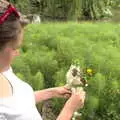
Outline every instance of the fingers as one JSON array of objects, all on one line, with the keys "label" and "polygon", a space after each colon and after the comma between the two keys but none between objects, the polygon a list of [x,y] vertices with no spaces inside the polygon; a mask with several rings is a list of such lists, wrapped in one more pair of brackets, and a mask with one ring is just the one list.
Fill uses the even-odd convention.
[{"label": "fingers", "polygon": [[71,97],[67,100],[66,105],[68,106],[69,110],[71,110],[73,113],[80,108],[82,108],[84,106],[85,96],[86,93],[83,91],[77,92],[77,91],[74,93],[72,93]]},{"label": "fingers", "polygon": [[80,108],[83,108],[86,95],[86,92],[84,91],[82,91],[79,93],[81,98],[80,97],[81,101],[81,105]]},{"label": "fingers", "polygon": [[71,97],[72,92],[68,90],[65,90],[64,93],[61,94],[61,97],[67,98]]},{"label": "fingers", "polygon": [[70,98],[71,94],[64,94],[63,97],[66,98]]},{"label": "fingers", "polygon": [[69,85],[67,84],[64,86],[63,86],[65,89],[70,90],[71,89]]},{"label": "fingers", "polygon": [[75,98],[74,104],[76,104],[76,109],[78,107],[79,108],[83,108],[85,99],[85,95],[86,95],[85,91],[79,91],[81,92],[76,91],[78,92],[73,93],[71,97],[73,97],[74,100]]},{"label": "fingers", "polygon": [[66,93],[71,94],[72,93],[70,87],[69,89],[66,85],[62,87],[65,89]]}]

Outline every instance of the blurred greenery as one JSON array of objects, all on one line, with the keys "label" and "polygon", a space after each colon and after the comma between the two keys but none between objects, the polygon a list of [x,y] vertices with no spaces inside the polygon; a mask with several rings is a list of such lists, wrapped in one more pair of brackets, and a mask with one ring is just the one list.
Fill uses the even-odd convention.
[{"label": "blurred greenery", "polygon": [[112,12],[112,8],[115,9],[120,7],[120,0],[21,0],[23,1],[17,0],[8,0],[10,1],[14,4],[15,4],[18,9],[24,14],[26,15],[29,14],[37,14],[41,16],[42,20],[46,20],[50,21],[57,20],[63,21],[68,20],[76,21],[77,20],[95,20],[113,17],[113,18],[115,17],[114,12],[113,10]]},{"label": "blurred greenery", "polygon": [[[120,24],[106,23],[99,23],[85,22],[79,23],[67,22],[65,23],[57,23],[31,24],[26,27],[25,30],[24,42],[21,51],[22,54],[14,61],[13,67],[17,75],[22,79],[29,83],[33,88],[35,90],[57,86],[62,86],[66,84],[66,73],[69,68],[71,64],[73,59],[76,59],[80,61],[80,66],[84,69],[89,68],[93,70],[94,74],[88,81],[89,86],[85,89],[87,93],[87,98],[85,103],[85,107],[81,110],[82,116],[81,120],[119,120],[120,116],[119,111],[120,113],[120,46]],[[58,114],[63,106],[66,100],[57,99],[53,99],[54,107],[54,112]]]}]

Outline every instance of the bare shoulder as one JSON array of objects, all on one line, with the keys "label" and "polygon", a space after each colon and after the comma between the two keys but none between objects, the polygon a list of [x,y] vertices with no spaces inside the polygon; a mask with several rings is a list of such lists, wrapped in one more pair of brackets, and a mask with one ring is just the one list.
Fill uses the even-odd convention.
[{"label": "bare shoulder", "polygon": [[8,80],[1,74],[0,75],[0,98],[4,98],[8,97],[12,95],[12,88]]}]

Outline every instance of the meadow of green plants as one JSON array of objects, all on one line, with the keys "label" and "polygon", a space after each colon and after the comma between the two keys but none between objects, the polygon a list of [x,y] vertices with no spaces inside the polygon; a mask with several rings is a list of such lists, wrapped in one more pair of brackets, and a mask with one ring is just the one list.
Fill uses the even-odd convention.
[{"label": "meadow of green plants", "polygon": [[[29,83],[33,88],[35,90],[57,86],[65,85],[66,77],[66,73],[70,66],[72,62],[72,60],[77,59],[80,61],[81,68],[85,69],[88,68],[92,69],[94,71],[94,75],[88,79],[89,86],[85,89],[87,93],[87,96],[84,108],[81,110],[82,116],[81,120],[120,120],[120,24],[104,23],[91,23],[87,22],[83,23],[77,23],[70,22],[66,23],[52,23],[36,24],[32,24],[28,25],[25,29],[25,33],[24,40],[21,51],[21,55],[14,61],[13,67],[17,75],[23,80]],[[53,99],[54,111],[57,115],[63,106],[63,105],[66,100],[62,99]]]}]

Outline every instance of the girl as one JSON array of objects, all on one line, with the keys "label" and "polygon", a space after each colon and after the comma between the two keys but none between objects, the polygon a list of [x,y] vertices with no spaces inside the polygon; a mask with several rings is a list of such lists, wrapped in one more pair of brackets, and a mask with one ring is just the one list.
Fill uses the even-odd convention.
[{"label": "girl", "polygon": [[72,115],[77,109],[82,107],[84,103],[85,97],[85,92],[83,91],[79,93],[71,93],[67,88],[63,87],[58,87],[37,91],[33,91],[32,87],[23,81],[18,78],[13,72],[10,66],[15,57],[19,55],[19,53],[18,49],[22,43],[23,39],[24,27],[27,23],[25,21],[21,19],[21,17],[13,5],[9,3],[4,0],[0,0],[0,119],[5,120],[42,120],[42,119],[36,108],[36,103],[55,97],[68,97],[69,95],[69,98],[65,104],[58,117],[57,116],[57,120],[70,120],[72,117]]}]

